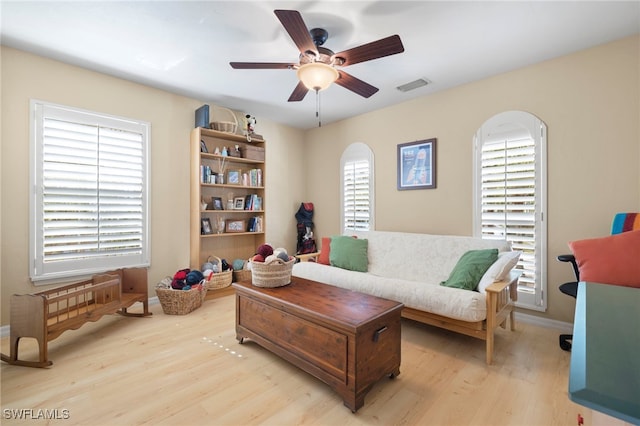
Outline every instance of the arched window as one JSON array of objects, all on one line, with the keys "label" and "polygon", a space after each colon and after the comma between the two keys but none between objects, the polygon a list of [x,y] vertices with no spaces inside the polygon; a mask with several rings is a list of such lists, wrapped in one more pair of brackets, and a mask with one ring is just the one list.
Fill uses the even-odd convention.
[{"label": "arched window", "polygon": [[374,230],[374,158],[371,150],[365,143],[353,143],[346,148],[341,157],[341,232]]},{"label": "arched window", "polygon": [[477,132],[474,141],[474,235],[484,238],[506,239],[512,243],[513,249],[522,252],[517,268],[523,272],[519,281],[517,306],[537,310],[546,310],[546,124],[531,114],[520,111],[509,111],[497,115],[486,121]]}]

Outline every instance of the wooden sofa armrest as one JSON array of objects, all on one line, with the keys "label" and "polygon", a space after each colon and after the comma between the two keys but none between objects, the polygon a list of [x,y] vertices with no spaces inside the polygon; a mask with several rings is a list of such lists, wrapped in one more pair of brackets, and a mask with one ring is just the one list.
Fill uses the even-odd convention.
[{"label": "wooden sofa armrest", "polygon": [[499,293],[503,291],[506,287],[509,287],[509,297],[511,301],[517,301],[517,286],[518,280],[522,274],[522,271],[518,270],[512,270],[506,280],[492,283],[486,289],[486,293]]},{"label": "wooden sofa armrest", "polygon": [[486,288],[486,310],[487,314],[486,321],[486,361],[488,365],[492,363],[494,343],[494,331],[499,326],[506,328],[506,322],[509,318],[511,332],[515,330],[514,307],[514,303],[517,299],[517,286],[518,280],[522,273],[522,271],[512,270],[506,280],[493,283]]},{"label": "wooden sofa armrest", "polygon": [[296,258],[301,262],[307,262],[313,260],[313,261],[317,261],[318,255],[319,257],[320,252],[313,252],[315,253],[299,254],[295,255]]}]

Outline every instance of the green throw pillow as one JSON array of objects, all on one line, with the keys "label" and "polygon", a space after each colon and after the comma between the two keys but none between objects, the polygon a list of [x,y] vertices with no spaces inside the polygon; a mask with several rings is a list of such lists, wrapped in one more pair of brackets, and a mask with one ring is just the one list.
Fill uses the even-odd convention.
[{"label": "green throw pillow", "polygon": [[364,239],[359,239],[348,236],[335,236],[331,238],[329,258],[331,265],[340,268],[354,271],[367,272],[368,268],[368,240]]},{"label": "green throw pillow", "polygon": [[480,280],[489,267],[498,259],[498,249],[487,249],[485,250],[471,250],[462,255],[447,280],[440,283],[440,285],[455,288],[459,288],[469,290],[475,290]]}]

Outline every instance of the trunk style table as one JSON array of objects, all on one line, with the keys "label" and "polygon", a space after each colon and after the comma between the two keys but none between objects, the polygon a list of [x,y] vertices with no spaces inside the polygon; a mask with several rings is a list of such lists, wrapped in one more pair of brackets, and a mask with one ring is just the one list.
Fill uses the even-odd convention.
[{"label": "trunk style table", "polygon": [[401,331],[400,323],[403,304],[396,302],[292,276],[291,285],[274,288],[262,288],[254,286],[249,282],[233,283],[236,293],[236,337],[241,343],[248,338],[329,385],[343,398],[345,406],[355,412],[364,405],[364,397],[374,384],[386,375],[393,378],[399,374],[401,355],[400,343]]}]

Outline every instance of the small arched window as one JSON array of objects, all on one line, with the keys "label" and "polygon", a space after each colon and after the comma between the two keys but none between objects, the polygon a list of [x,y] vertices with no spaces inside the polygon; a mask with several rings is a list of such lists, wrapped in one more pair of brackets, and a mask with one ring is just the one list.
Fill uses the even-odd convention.
[{"label": "small arched window", "polygon": [[358,142],[350,145],[346,148],[341,157],[341,233],[348,231],[365,231],[374,229],[374,159],[372,151],[366,144]]},{"label": "small arched window", "polygon": [[488,239],[505,239],[511,242],[513,249],[522,252],[517,268],[523,272],[519,281],[517,306],[537,310],[546,310],[546,137],[546,125],[530,113],[519,111],[509,111],[497,115],[486,121],[476,133],[474,144],[474,235]]}]

